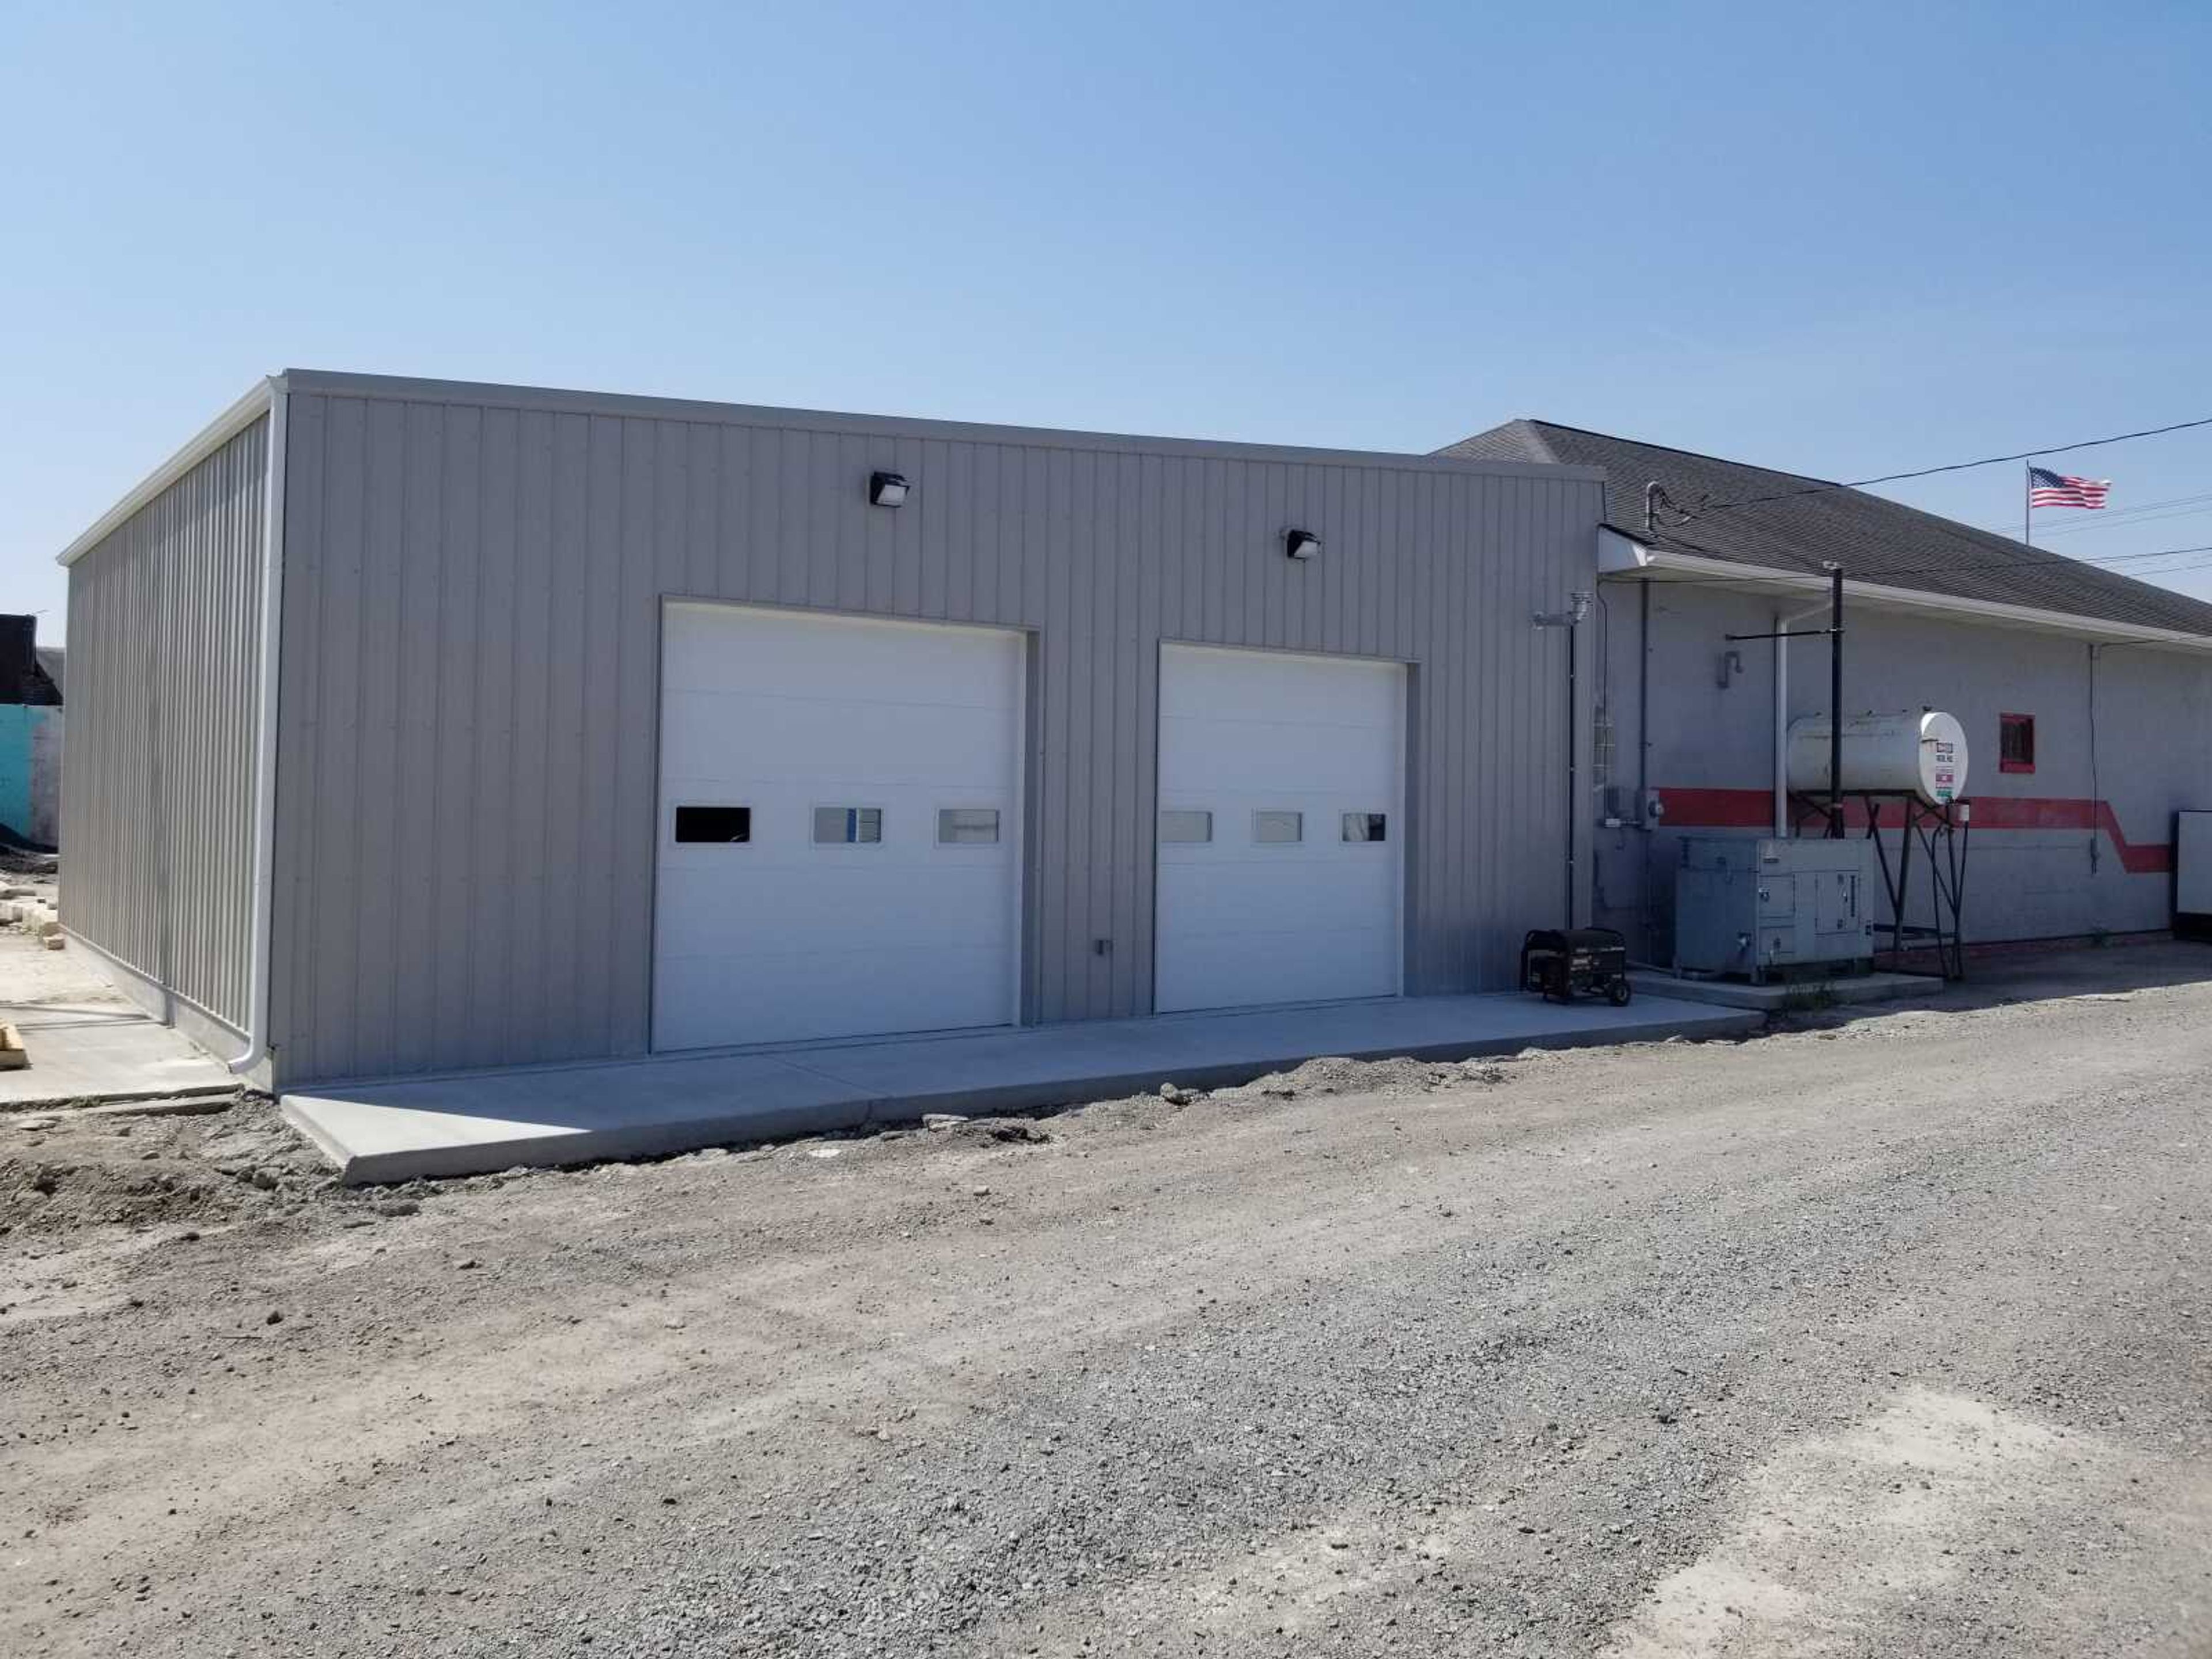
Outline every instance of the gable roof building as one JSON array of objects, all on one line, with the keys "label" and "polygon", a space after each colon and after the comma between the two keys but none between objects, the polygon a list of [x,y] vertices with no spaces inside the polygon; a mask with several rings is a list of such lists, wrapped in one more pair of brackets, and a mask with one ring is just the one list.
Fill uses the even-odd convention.
[{"label": "gable roof building", "polygon": [[[1963,938],[1979,943],[2155,931],[2169,925],[2175,813],[2212,805],[2212,604],[1826,480],[1526,418],[1489,428],[1441,453],[1468,459],[1562,463],[1602,469],[1607,492],[1593,565],[1601,586],[1635,601],[1599,610],[1589,652],[1595,684],[1590,775],[1603,834],[1594,847],[1594,914],[1650,960],[1668,961],[1674,935],[1675,872],[1699,836],[1802,834],[1804,821],[1790,785],[1789,731],[1802,719],[1941,710],[1960,731],[1975,878],[1964,884]],[[1844,574],[1844,638],[1825,641],[1832,561]],[[1934,900],[1924,890],[1904,907],[1921,916]]]},{"label": "gable roof building", "polygon": [[[1818,579],[1825,560],[1842,563],[1850,581],[1958,602],[1961,608],[2002,606],[2139,630],[2212,638],[2212,605],[2154,585],[1829,481],[1533,419],[1516,419],[1473,435],[1437,453],[1462,459],[1560,463],[1601,467],[1607,472],[1607,526],[1643,550],[1662,574],[1671,566],[1688,572],[1716,564]],[[1659,485],[1647,518],[1647,487]]]}]

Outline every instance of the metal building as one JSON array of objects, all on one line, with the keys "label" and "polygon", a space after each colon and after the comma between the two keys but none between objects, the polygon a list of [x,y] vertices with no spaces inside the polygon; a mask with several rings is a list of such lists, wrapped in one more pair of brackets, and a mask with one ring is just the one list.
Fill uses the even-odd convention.
[{"label": "metal building", "polygon": [[1571,626],[1595,586],[1604,484],[1595,467],[1147,440],[293,370],[258,386],[69,548],[71,750],[64,793],[64,922],[148,1001],[266,1086],[922,1030],[1087,1020],[1165,1010],[1506,988],[1522,931],[1587,911],[1591,824],[1570,802],[1588,782],[1591,629]]}]

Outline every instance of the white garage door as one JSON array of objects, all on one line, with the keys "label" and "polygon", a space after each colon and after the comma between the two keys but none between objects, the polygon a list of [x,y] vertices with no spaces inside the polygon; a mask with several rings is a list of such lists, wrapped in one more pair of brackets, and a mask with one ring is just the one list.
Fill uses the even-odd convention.
[{"label": "white garage door", "polygon": [[1401,989],[1402,795],[1406,674],[1400,665],[1263,653],[1164,646],[1160,684],[1155,1007],[1164,1011],[1396,994]]},{"label": "white garage door", "polygon": [[722,605],[672,604],[665,609],[653,1042],[670,1049],[1004,1024],[1018,1018],[1020,777],[1024,664],[1020,636],[1006,631],[872,621]]}]

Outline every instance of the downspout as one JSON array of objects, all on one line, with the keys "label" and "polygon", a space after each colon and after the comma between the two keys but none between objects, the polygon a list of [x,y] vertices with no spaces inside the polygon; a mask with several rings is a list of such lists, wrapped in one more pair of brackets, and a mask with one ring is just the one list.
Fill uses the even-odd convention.
[{"label": "downspout", "polygon": [[1578,696],[1577,662],[1579,628],[1583,611],[1583,597],[1576,594],[1571,601],[1570,619],[1566,630],[1567,654],[1565,734],[1567,745],[1566,787],[1566,844],[1565,880],[1565,913],[1562,928],[1571,931],[1577,926],[1577,874],[1576,845],[1582,814],[1577,756],[1580,746],[1577,719]]},{"label": "downspout", "polygon": [[1649,711],[1650,605],[1651,582],[1649,577],[1639,582],[1638,722],[1638,757],[1637,811],[1639,824],[1649,829]]},{"label": "downspout", "polygon": [[269,380],[270,402],[260,614],[258,619],[259,680],[254,761],[254,810],[249,971],[249,1006],[246,1048],[225,1063],[234,1074],[246,1073],[269,1059],[270,981],[272,969],[275,793],[281,628],[289,393],[276,378]]},{"label": "downspout", "polygon": [[2087,846],[2088,866],[2093,877],[2100,868],[2100,834],[2102,814],[2101,787],[2099,774],[2097,743],[2098,702],[2098,668],[2101,645],[2092,641],[2087,647],[2087,715],[2088,755],[2091,790],[2091,817]]},{"label": "downspout", "polygon": [[1787,839],[1790,830],[1787,796],[1787,749],[1789,656],[1786,632],[1790,622],[1778,610],[1771,623],[1775,632],[1773,663],[1771,762],[1773,835],[1776,839]]},{"label": "downspout", "polygon": [[1578,764],[1579,735],[1577,726],[1578,693],[1577,657],[1579,625],[1589,613],[1594,600],[1591,593],[1571,592],[1568,609],[1559,612],[1533,612],[1530,622],[1539,629],[1563,629],[1566,636],[1565,690],[1567,719],[1564,734],[1566,744],[1565,776],[1566,815],[1564,872],[1566,914],[1563,926],[1570,931],[1575,927],[1578,893],[1576,843],[1581,811]]},{"label": "downspout", "polygon": [[1788,839],[1792,830],[1788,807],[1788,735],[1789,658],[1788,631],[1799,623],[1830,611],[1830,603],[1825,600],[1820,605],[1794,614],[1776,611],[1773,616],[1774,659],[1772,734],[1772,785],[1773,835],[1776,839]]},{"label": "downspout", "polygon": [[1638,711],[1638,762],[1635,823],[1638,832],[1638,921],[1640,931],[1637,949],[1643,954],[1650,955],[1656,927],[1651,874],[1654,823],[1650,775],[1650,690],[1651,579],[1648,576],[1639,581]]}]

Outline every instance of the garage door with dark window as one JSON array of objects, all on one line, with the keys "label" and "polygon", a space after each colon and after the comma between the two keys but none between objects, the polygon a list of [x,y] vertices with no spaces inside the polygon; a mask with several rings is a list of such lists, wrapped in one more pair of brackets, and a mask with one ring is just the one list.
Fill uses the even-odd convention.
[{"label": "garage door with dark window", "polygon": [[1155,1006],[1159,1012],[1392,995],[1401,991],[1406,669],[1399,663],[1166,645],[1160,663]]},{"label": "garage door with dark window", "polygon": [[996,1025],[1018,1017],[1020,781],[1024,653],[1018,633],[715,605],[670,604],[665,614],[653,1042],[663,1050]]}]

